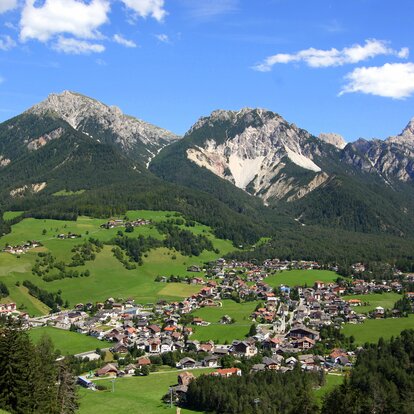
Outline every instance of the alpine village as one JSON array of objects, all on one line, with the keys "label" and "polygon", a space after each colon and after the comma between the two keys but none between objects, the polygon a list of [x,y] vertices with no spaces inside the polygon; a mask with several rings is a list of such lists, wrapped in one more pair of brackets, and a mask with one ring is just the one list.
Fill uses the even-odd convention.
[{"label": "alpine village", "polygon": [[[409,61],[411,2],[402,0],[399,12],[384,0],[335,4],[331,2],[216,0],[201,1],[137,0],[0,0],[1,34],[0,101],[0,414],[204,414],[414,414],[414,117],[414,64]],[[315,131],[337,128],[350,136]],[[103,100],[154,121],[144,121]],[[402,25],[390,28],[386,22],[395,17]],[[158,121],[181,133],[177,134],[155,125]],[[282,111],[288,119],[262,105]]]}]

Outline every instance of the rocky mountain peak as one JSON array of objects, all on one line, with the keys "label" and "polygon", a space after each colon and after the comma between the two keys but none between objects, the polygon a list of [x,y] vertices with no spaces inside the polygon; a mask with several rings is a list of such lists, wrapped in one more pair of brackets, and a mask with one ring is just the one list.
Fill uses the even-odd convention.
[{"label": "rocky mountain peak", "polygon": [[347,144],[343,137],[341,135],[334,133],[322,133],[317,137],[321,140],[332,145],[333,145],[339,149],[343,149]]},{"label": "rocky mountain peak", "polygon": [[131,116],[126,116],[117,106],[109,106],[96,100],[75,92],[65,91],[58,94],[51,94],[43,101],[29,109],[26,113],[42,116],[51,114],[65,121],[75,129],[99,141],[105,136],[108,141],[117,145],[127,153],[139,152],[139,158],[147,162],[161,149],[166,145],[179,139],[180,137],[168,131]]},{"label": "rocky mountain peak", "polygon": [[396,136],[389,137],[386,141],[387,142],[402,145],[407,145],[411,146],[414,145],[414,119],[413,117],[410,121],[400,134]]}]

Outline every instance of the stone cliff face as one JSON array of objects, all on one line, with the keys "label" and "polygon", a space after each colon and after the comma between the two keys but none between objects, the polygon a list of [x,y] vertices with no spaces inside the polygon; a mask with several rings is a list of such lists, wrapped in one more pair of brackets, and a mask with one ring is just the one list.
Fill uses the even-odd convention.
[{"label": "stone cliff face", "polygon": [[[186,136],[199,135],[203,127],[213,132],[203,142],[187,149],[187,155],[188,159],[200,166],[208,169],[220,177],[228,180],[238,187],[262,198],[266,201],[272,198],[280,199],[286,197],[290,199],[300,198],[324,183],[329,177],[321,168],[314,159],[315,155],[320,155],[319,140],[307,132],[284,120],[281,116],[266,110],[245,108],[240,111],[214,111],[210,117],[201,118],[190,130]],[[214,136],[214,128],[221,129],[221,125],[225,125],[224,136]],[[296,175],[299,171],[307,173],[303,182],[299,183]]]},{"label": "stone cliff face", "polygon": [[384,141],[380,140],[371,140],[369,141],[361,139],[348,145],[344,152],[344,160],[348,163],[359,167],[363,171],[379,175],[390,184],[395,180],[405,182],[411,182],[414,178],[414,119],[412,119],[400,135],[390,137]]},{"label": "stone cliff face", "polygon": [[46,114],[55,116],[67,122],[75,129],[99,141],[104,140],[117,146],[124,152],[130,155],[135,155],[146,163],[150,161],[160,149],[172,142],[176,141],[179,137],[168,131],[133,117],[123,114],[119,108],[114,106],[108,106],[94,99],[73,92],[65,91],[60,94],[52,94],[45,100],[29,109],[26,113],[42,116]]}]

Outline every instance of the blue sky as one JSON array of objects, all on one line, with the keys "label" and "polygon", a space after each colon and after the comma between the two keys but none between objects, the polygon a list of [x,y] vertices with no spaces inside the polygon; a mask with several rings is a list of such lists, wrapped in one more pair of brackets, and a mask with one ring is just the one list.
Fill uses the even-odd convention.
[{"label": "blue sky", "polygon": [[6,0],[0,0],[0,122],[18,114],[53,92],[73,90],[119,107],[126,113],[182,134],[201,116],[207,115],[214,109],[239,109],[246,106],[267,108],[280,114],[288,120],[316,135],[322,132],[338,132],[349,141],[359,138],[384,137],[399,133],[414,115],[414,31],[412,23],[414,4],[413,0],[349,0],[345,1],[309,0]]}]

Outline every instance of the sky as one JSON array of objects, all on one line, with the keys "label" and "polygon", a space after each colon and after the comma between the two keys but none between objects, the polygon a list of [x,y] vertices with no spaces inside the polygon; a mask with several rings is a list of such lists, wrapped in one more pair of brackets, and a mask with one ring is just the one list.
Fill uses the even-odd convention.
[{"label": "sky", "polygon": [[414,115],[414,0],[98,0],[0,0],[0,122],[13,117],[53,93],[71,90],[121,108],[124,112],[183,135],[199,117],[206,116],[216,109],[238,110],[243,107],[260,107],[276,112],[292,123],[317,135],[322,132],[338,132],[348,141],[364,138],[385,138],[399,133]]}]

